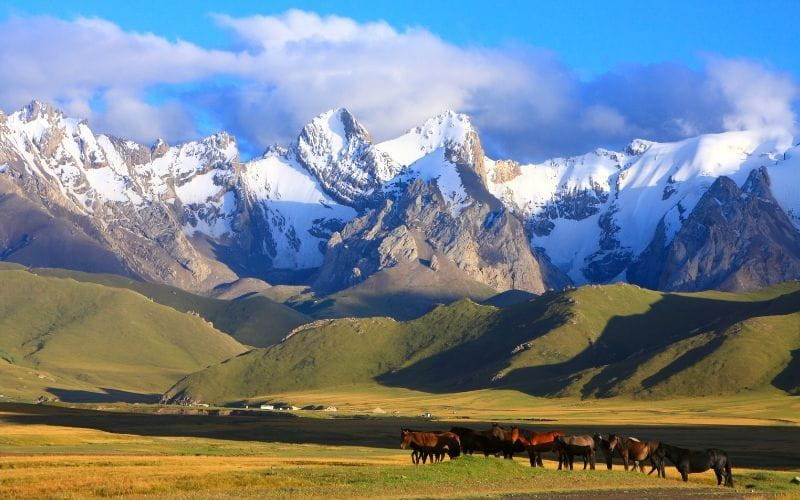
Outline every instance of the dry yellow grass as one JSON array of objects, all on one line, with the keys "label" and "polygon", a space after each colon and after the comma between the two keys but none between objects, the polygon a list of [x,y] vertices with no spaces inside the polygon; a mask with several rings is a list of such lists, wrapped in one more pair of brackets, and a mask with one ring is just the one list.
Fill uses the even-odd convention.
[{"label": "dry yellow grass", "polygon": [[[637,497],[656,490],[682,496],[702,492],[718,492],[713,473],[693,475],[688,485],[681,482],[674,468],[667,468],[667,481],[637,473],[625,473],[618,465],[614,471],[555,471],[556,463],[546,459],[546,470],[529,468],[526,457],[519,457],[512,463],[497,458],[463,457],[451,462],[417,467],[410,465],[408,452],[397,449],[399,427],[447,428],[450,422],[429,422],[403,417],[362,417],[339,415],[334,418],[277,416],[251,417],[146,414],[126,412],[129,407],[115,407],[110,411],[23,405],[0,405],[0,497],[26,498],[145,497],[149,498],[306,497],[348,498],[367,497],[451,497],[564,492],[595,493],[625,491]],[[655,413],[644,413],[634,428],[638,432],[659,430],[679,442],[727,442],[736,461],[734,471],[738,494],[746,491],[790,495],[800,492],[789,483],[791,476],[799,474],[791,451],[797,442],[795,425],[749,427],[727,426],[643,426]],[[586,426],[600,417],[613,421],[607,407],[574,404],[575,408],[560,424]],[[487,425],[478,412],[470,415],[469,425],[479,427]],[[409,395],[404,398],[409,412],[420,401]],[[474,394],[456,397],[457,404],[469,405]],[[348,394],[360,406],[370,399],[364,395]],[[625,429],[631,413],[613,424]],[[750,442],[739,438],[742,428],[749,433]],[[731,407],[752,404],[743,401],[725,403]],[[562,414],[565,406],[546,409]],[[782,472],[763,470],[769,467],[784,468]],[[518,416],[513,412],[505,414],[508,419]]]}]

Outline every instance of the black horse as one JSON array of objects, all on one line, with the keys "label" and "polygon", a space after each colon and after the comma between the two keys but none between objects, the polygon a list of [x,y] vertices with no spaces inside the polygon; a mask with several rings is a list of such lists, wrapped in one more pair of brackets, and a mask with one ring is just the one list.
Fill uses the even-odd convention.
[{"label": "black horse", "polygon": [[701,451],[694,451],[669,445],[661,442],[656,450],[657,460],[660,464],[662,477],[664,477],[664,458],[669,459],[680,473],[683,481],[688,481],[689,473],[701,473],[713,468],[717,477],[718,485],[722,484],[724,479],[725,486],[734,487],[730,459],[725,451],[717,449],[708,449]]}]

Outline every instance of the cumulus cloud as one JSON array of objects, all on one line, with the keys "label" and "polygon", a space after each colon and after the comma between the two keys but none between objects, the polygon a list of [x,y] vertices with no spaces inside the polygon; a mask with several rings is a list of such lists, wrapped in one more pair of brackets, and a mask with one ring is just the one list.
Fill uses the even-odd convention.
[{"label": "cumulus cloud", "polygon": [[255,153],[272,143],[288,143],[307,120],[328,108],[348,107],[378,139],[389,138],[448,108],[471,114],[491,154],[527,159],[582,152],[597,146],[618,146],[636,136],[666,141],[705,132],[758,127],[793,128],[795,120],[796,83],[789,77],[744,60],[710,59],[700,71],[675,63],[625,66],[585,82],[551,52],[529,47],[486,48],[456,46],[421,28],[398,29],[382,21],[362,23],[346,18],[293,10],[280,15],[238,18],[215,14],[216,23],[231,35],[232,45],[225,50],[212,50],[183,41],[127,31],[103,19],[62,20],[45,17],[12,18],[0,27],[0,64],[9,70],[0,81],[0,107],[11,111],[33,98],[51,100],[77,116],[88,117],[96,128],[146,142],[160,135],[172,141],[190,138],[209,126],[228,129]]},{"label": "cumulus cloud", "polygon": [[798,94],[797,84],[789,75],[772,72],[751,61],[739,59],[729,60],[714,58],[708,63],[708,73],[730,104],[731,110],[723,116],[723,124],[727,130],[741,130],[757,128],[776,128],[786,130],[794,128],[796,116],[792,105]]}]

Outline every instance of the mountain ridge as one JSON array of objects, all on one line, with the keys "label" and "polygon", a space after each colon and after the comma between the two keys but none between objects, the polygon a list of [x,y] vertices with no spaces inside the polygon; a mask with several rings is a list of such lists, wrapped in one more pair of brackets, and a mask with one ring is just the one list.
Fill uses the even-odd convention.
[{"label": "mountain ridge", "polygon": [[[663,221],[661,238],[669,245],[708,188],[723,175],[742,187],[750,171],[764,167],[774,181],[768,186],[775,201],[772,211],[784,213],[796,232],[800,226],[800,152],[789,137],[761,131],[714,133],[669,144],[636,139],[620,152],[599,149],[584,155],[531,164],[489,158],[469,117],[447,110],[395,139],[374,144],[368,132],[346,109],[338,108],[315,116],[287,148],[270,148],[260,157],[242,163],[234,137],[222,132],[172,147],[159,140],[150,147],[92,132],[87,122],[70,118],[51,106],[35,101],[14,114],[0,116],[0,194],[5,201],[17,196],[44,221],[36,228],[26,228],[23,222],[7,221],[0,235],[0,256],[29,265],[48,266],[55,257],[31,235],[63,234],[65,225],[71,228],[64,245],[84,249],[88,243],[109,257],[105,270],[202,292],[247,277],[329,284],[328,290],[343,289],[354,272],[364,279],[371,273],[397,264],[392,260],[352,267],[324,276],[335,258],[327,254],[347,226],[385,210],[386,203],[408,203],[410,185],[419,180],[437,196],[422,197],[421,214],[430,210],[450,218],[451,232],[465,233],[456,220],[467,207],[487,207],[477,213],[521,222],[503,261],[489,264],[464,252],[447,252],[451,243],[430,238],[436,224],[433,220],[418,228],[427,241],[470,277],[502,291],[514,288],[537,292],[574,284],[635,280],[638,273],[628,276],[653,242],[659,222]],[[362,246],[373,240],[394,254],[393,244],[407,245],[410,240],[387,239],[381,227],[370,227],[338,250]],[[793,263],[776,275],[757,276],[740,287],[757,287],[797,277]],[[481,254],[481,241],[492,239],[489,232],[480,230],[465,245]],[[772,247],[790,261],[800,261],[796,249],[777,244]],[[392,220],[383,230],[414,226],[411,221]],[[523,269],[512,270],[519,260],[528,262]],[[535,275],[530,279],[517,278],[524,273]],[[441,198],[438,209],[429,202]]]}]

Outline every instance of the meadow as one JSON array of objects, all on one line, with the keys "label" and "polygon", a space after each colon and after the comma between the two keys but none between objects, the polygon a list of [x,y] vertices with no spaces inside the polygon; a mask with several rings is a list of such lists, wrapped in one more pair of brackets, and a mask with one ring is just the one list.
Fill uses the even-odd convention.
[{"label": "meadow", "polygon": [[[800,488],[789,481],[800,473],[798,399],[774,394],[752,395],[728,399],[699,398],[657,403],[618,399],[595,401],[540,399],[509,391],[478,391],[442,396],[392,389],[354,387],[335,392],[284,393],[278,397],[296,404],[337,404],[338,412],[301,411],[289,412],[250,411],[243,415],[229,414],[232,409],[200,408],[138,404],[49,405],[0,404],[0,496],[23,498],[72,498],[102,496],[217,498],[249,496],[350,498],[357,497],[529,497],[554,495],[668,497],[712,494],[731,499],[749,495],[793,497],[800,494]],[[455,424],[485,429],[494,419],[536,429],[557,428],[570,432],[620,432],[697,448],[715,446],[728,450],[734,462],[735,491],[716,487],[712,473],[693,475],[688,484],[681,482],[675,468],[668,468],[666,481],[642,473],[625,473],[617,460],[613,471],[558,471],[551,455],[544,470],[529,468],[526,455],[511,461],[473,456],[426,466],[411,466],[408,452],[398,449],[400,428],[442,429]],[[433,420],[414,416],[421,410],[433,412]],[[387,413],[373,413],[376,407]]]}]

